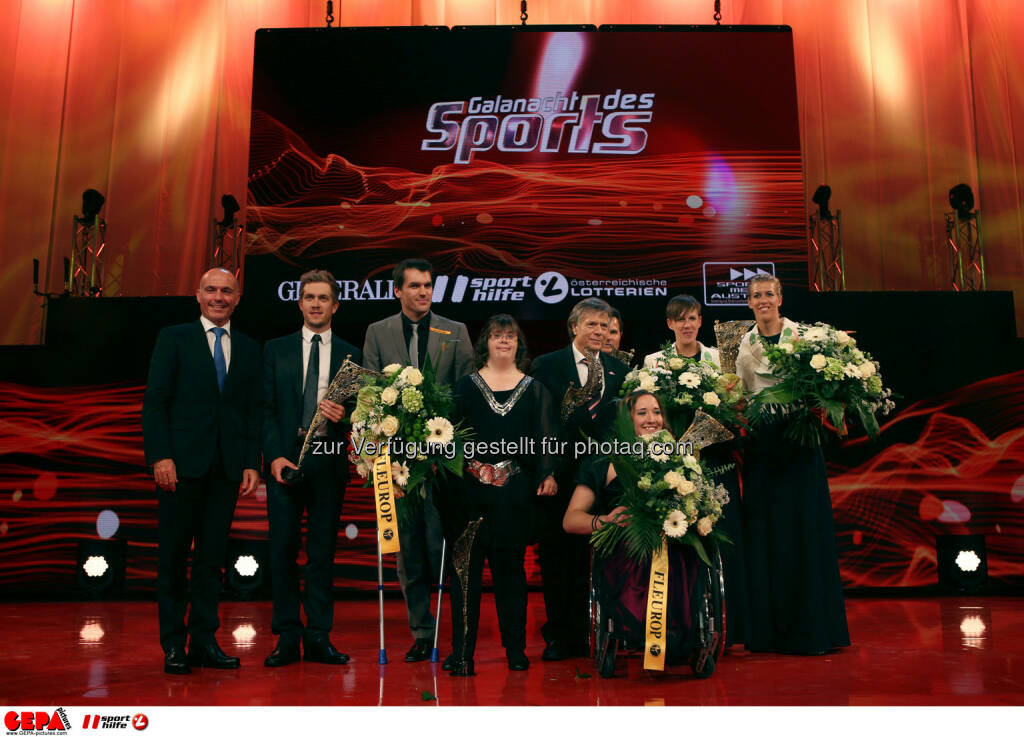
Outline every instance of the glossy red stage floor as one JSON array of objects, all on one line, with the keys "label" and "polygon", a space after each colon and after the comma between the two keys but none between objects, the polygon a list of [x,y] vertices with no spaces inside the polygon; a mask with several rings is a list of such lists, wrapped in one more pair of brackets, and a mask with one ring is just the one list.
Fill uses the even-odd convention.
[{"label": "glossy red stage floor", "polygon": [[403,654],[410,644],[401,600],[386,601],[389,666],[377,666],[377,601],[339,601],[333,642],[354,659],[342,667],[303,663],[271,670],[261,664],[273,646],[269,603],[223,602],[219,640],[225,651],[242,657],[239,671],[198,670],[188,676],[165,676],[157,640],[156,604],[144,602],[0,603],[0,628],[5,640],[0,656],[0,701],[6,704],[117,705],[584,705],[1024,705],[1024,609],[1021,598],[853,598],[846,602],[853,647],[832,655],[813,657],[746,654],[733,648],[709,680],[697,681],[686,668],[655,676],[642,670],[639,657],[619,658],[617,678],[601,680],[589,659],[542,663],[538,628],[544,612],[540,594],[530,594],[530,670],[509,673],[499,644],[492,599],[486,596],[475,678],[455,679],[429,663],[405,664]]}]

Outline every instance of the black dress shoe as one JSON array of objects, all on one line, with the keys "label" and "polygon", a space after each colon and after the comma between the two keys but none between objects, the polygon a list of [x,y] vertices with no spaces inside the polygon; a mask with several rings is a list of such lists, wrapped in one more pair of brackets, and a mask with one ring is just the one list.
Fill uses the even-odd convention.
[{"label": "black dress shoe", "polygon": [[298,642],[292,644],[284,644],[279,641],[277,645],[264,662],[265,667],[279,667],[288,665],[297,662],[301,659],[301,652]]},{"label": "black dress shoe", "polygon": [[416,639],[413,645],[405,655],[405,662],[419,662],[429,659],[432,649],[432,640],[428,639]]},{"label": "black dress shoe", "polygon": [[566,645],[561,640],[553,640],[546,645],[542,655],[542,660],[547,661],[559,661],[568,659],[571,655]]},{"label": "black dress shoe", "polygon": [[509,671],[526,671],[529,667],[529,660],[523,650],[507,648],[506,651]]},{"label": "black dress shoe", "polygon": [[451,671],[457,661],[457,655],[453,652],[445,659],[442,665],[442,670],[447,671]]},{"label": "black dress shoe", "polygon": [[448,674],[453,677],[468,677],[475,676],[474,661],[471,659],[467,660],[457,660]]},{"label": "black dress shoe", "polygon": [[168,674],[174,674],[178,675],[191,673],[191,669],[183,646],[171,646],[165,653],[164,672]]},{"label": "black dress shoe", "polygon": [[350,660],[350,656],[337,650],[328,639],[306,642],[304,649],[304,659],[308,662],[314,662],[335,665],[342,665],[347,664]]},{"label": "black dress shoe", "polygon": [[193,641],[188,654],[188,660],[191,665],[218,669],[236,669],[240,667],[240,658],[229,656],[224,653],[215,640],[203,645],[196,645]]}]

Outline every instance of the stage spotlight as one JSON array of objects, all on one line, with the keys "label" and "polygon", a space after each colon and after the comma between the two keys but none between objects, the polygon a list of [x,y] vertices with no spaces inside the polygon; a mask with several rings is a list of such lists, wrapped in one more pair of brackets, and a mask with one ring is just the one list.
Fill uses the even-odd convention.
[{"label": "stage spotlight", "polygon": [[987,585],[987,548],[984,535],[939,535],[936,539],[937,562],[940,586],[948,590],[958,592],[978,592]]},{"label": "stage spotlight", "polygon": [[79,543],[76,581],[85,593],[94,598],[114,596],[123,593],[125,577],[125,546],[122,540],[87,540]]},{"label": "stage spotlight", "polygon": [[266,541],[257,541],[229,539],[228,546],[228,565],[225,583],[228,594],[237,599],[246,600],[255,598],[259,592],[266,592],[266,585],[269,580],[267,545]]},{"label": "stage spotlight", "polygon": [[93,221],[98,215],[105,202],[105,198],[99,191],[90,188],[84,191],[82,197],[82,221]]},{"label": "stage spotlight", "polygon": [[235,214],[241,209],[236,199],[231,194],[224,194],[221,199],[221,204],[224,211],[224,218],[218,223],[223,227],[228,227],[233,224],[235,218]]},{"label": "stage spotlight", "polygon": [[829,208],[829,204],[832,192],[830,186],[823,184],[816,189],[812,197],[812,202],[819,206],[819,214],[822,219],[831,219],[832,215]]},{"label": "stage spotlight", "polygon": [[951,206],[958,214],[962,218],[968,217],[974,208],[975,202],[973,192],[970,186],[964,183],[956,185],[949,190],[949,201]]}]

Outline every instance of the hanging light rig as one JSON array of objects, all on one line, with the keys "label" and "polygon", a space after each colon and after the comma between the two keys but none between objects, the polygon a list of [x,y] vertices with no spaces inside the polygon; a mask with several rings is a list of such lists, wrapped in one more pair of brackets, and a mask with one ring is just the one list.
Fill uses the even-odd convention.
[{"label": "hanging light rig", "polygon": [[521,8],[520,20],[522,26],[526,26],[528,18],[527,5],[527,0],[521,0],[520,4]]},{"label": "hanging light rig", "polygon": [[721,0],[714,0],[714,13],[713,18],[715,21],[716,25],[721,25],[722,14],[721,11]]},{"label": "hanging light rig", "polygon": [[333,5],[333,0],[327,0],[326,7],[326,27],[331,28],[335,19],[334,20]]}]

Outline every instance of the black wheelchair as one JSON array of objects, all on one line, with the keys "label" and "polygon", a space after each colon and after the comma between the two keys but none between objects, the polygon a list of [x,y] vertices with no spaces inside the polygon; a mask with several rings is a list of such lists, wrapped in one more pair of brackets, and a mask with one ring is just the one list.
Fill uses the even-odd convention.
[{"label": "black wheelchair", "polygon": [[[673,612],[669,611],[669,628],[666,658],[669,666],[688,662],[695,676],[702,679],[711,677],[725,647],[726,637],[726,619],[725,588],[721,556],[717,548],[710,555],[712,566],[705,564],[692,548],[687,548],[696,563],[696,572],[690,593],[690,621],[673,633]],[[646,646],[644,629],[637,626],[634,618],[623,610],[606,582],[602,560],[597,556],[592,556],[590,601],[591,609],[591,649],[598,672],[602,678],[614,678],[617,652],[626,649],[643,652]],[[625,619],[634,619],[631,623]]]}]

